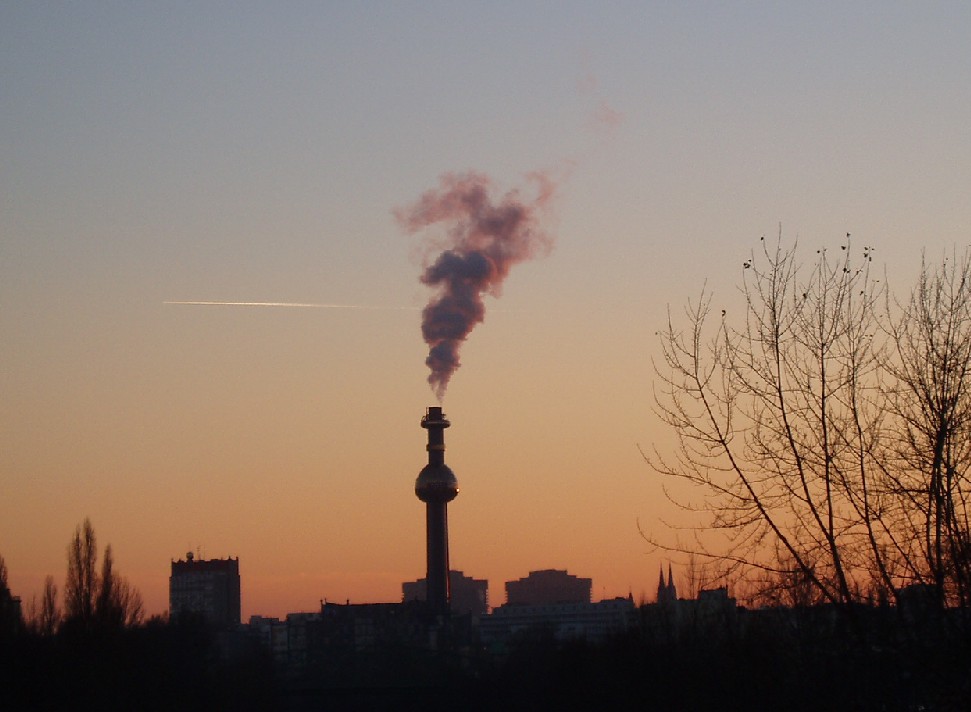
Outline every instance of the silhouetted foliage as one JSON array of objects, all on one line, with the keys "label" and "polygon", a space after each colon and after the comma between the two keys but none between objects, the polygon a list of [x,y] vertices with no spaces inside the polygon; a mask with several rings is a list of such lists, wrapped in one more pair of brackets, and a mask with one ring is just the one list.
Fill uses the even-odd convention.
[{"label": "silhouetted foliage", "polygon": [[171,623],[155,618],[144,625],[115,631],[71,628],[51,637],[32,633],[19,637],[14,648],[0,662],[0,710],[62,709],[125,710],[272,710],[277,708],[277,690],[268,656],[241,636],[227,642],[206,627]]},{"label": "silhouetted foliage", "polygon": [[66,625],[78,626],[85,629],[89,628],[93,625],[98,583],[96,564],[97,559],[96,538],[90,519],[86,518],[76,529],[74,537],[68,547],[68,567],[65,588],[65,600],[64,621]]},{"label": "silhouetted foliage", "polygon": [[651,627],[639,628],[597,644],[580,641],[557,642],[544,636],[522,636],[479,693],[477,709],[529,710],[534,709],[595,709],[628,710],[662,709],[729,712],[774,709],[813,712],[820,710],[964,710],[971,683],[967,675],[971,660],[968,640],[959,635],[930,635],[903,622],[894,608],[863,608],[860,613],[869,642],[851,641],[837,629],[839,619],[831,605],[811,608],[745,612],[732,635],[715,635],[708,625],[665,631]]},{"label": "silhouetted foliage", "polygon": [[33,597],[28,607],[27,624],[32,633],[42,636],[51,636],[55,634],[60,623],[60,613],[57,603],[57,590],[53,576],[48,575],[45,579],[41,600],[39,606]]},{"label": "silhouetted foliage", "polygon": [[122,577],[114,571],[111,546],[109,544],[105,550],[102,563],[102,569],[95,608],[95,616],[97,625],[111,629],[133,626],[140,622],[143,614],[141,595]]},{"label": "silhouetted foliage", "polygon": [[57,590],[53,576],[48,575],[45,579],[40,616],[38,623],[37,629],[40,634],[46,636],[50,636],[55,633],[60,623],[60,619],[61,615],[57,603]]},{"label": "silhouetted foliage", "polygon": [[405,710],[530,711],[540,709],[683,709],[724,712],[775,709],[810,712],[829,709],[892,712],[964,709],[971,690],[971,639],[967,635],[966,611],[916,607],[858,606],[858,632],[847,636],[833,605],[744,610],[729,619],[685,615],[679,608],[695,602],[678,601],[670,611],[659,605],[642,606],[640,623],[599,643],[578,639],[559,640],[547,626],[526,629],[512,639],[503,653],[492,655],[474,647],[474,636],[455,640],[437,649],[392,641],[363,650],[345,649],[339,656],[316,660],[320,672],[290,676],[285,668],[275,670],[267,651],[242,633],[217,631],[189,615],[170,621],[156,615],[142,625],[109,633],[101,628],[66,630],[52,636],[26,631],[0,650],[0,709],[23,709],[174,710]]},{"label": "silhouetted foliage", "polygon": [[115,572],[113,554],[110,544],[105,548],[100,576],[97,571],[97,557],[96,534],[88,518],[78,527],[68,549],[68,572],[65,587],[65,608],[63,625],[71,631],[88,631],[93,629],[116,630],[139,623],[143,615],[143,606],[140,594],[129,582]]}]

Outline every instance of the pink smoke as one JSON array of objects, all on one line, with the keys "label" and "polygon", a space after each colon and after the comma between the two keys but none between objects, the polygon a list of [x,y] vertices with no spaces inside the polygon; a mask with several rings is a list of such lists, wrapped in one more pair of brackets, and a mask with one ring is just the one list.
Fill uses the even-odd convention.
[{"label": "pink smoke", "polygon": [[414,204],[394,210],[395,218],[406,232],[415,233],[437,223],[444,223],[446,239],[443,252],[422,272],[421,281],[437,290],[422,313],[422,334],[430,349],[426,362],[431,372],[427,380],[441,402],[449,381],[460,364],[459,355],[460,347],[477,323],[483,322],[485,311],[483,295],[499,296],[502,283],[514,264],[548,252],[553,240],[540,226],[540,215],[551,201],[555,187],[551,178],[544,173],[530,173],[527,178],[537,192],[531,200],[524,199],[519,190],[511,190],[494,202],[490,195],[495,190],[491,180],[483,174],[471,172],[464,174],[447,174],[441,177],[439,187],[424,194]]}]

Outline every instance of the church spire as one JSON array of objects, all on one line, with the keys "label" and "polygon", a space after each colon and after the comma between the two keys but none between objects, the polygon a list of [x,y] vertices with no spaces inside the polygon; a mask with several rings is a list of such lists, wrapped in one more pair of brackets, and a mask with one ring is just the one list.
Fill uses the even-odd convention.
[{"label": "church spire", "polygon": [[659,580],[657,598],[657,602],[663,604],[673,603],[677,601],[677,593],[673,577],[673,570],[671,564],[669,563],[667,578],[666,580],[663,568],[663,563],[660,567]]}]

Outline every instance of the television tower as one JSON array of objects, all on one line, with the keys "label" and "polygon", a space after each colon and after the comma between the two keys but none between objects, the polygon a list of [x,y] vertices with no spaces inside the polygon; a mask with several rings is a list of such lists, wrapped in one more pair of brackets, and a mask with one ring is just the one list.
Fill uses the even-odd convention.
[{"label": "television tower", "polygon": [[432,611],[447,621],[449,612],[449,569],[447,515],[447,503],[455,498],[459,491],[456,477],[444,461],[444,429],[451,425],[445,417],[440,406],[427,407],[425,416],[421,419],[421,426],[428,431],[428,463],[420,472],[415,483],[415,495],[426,504],[427,573],[426,578],[427,601]]}]

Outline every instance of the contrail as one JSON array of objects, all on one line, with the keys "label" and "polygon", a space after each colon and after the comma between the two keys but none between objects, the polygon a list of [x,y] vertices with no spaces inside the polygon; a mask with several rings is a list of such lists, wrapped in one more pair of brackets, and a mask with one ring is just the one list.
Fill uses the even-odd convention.
[{"label": "contrail", "polygon": [[344,304],[322,303],[267,302],[226,301],[163,301],[164,305],[220,306],[269,307],[313,308],[326,309],[348,309],[371,310],[417,310],[419,307],[354,305]]}]

